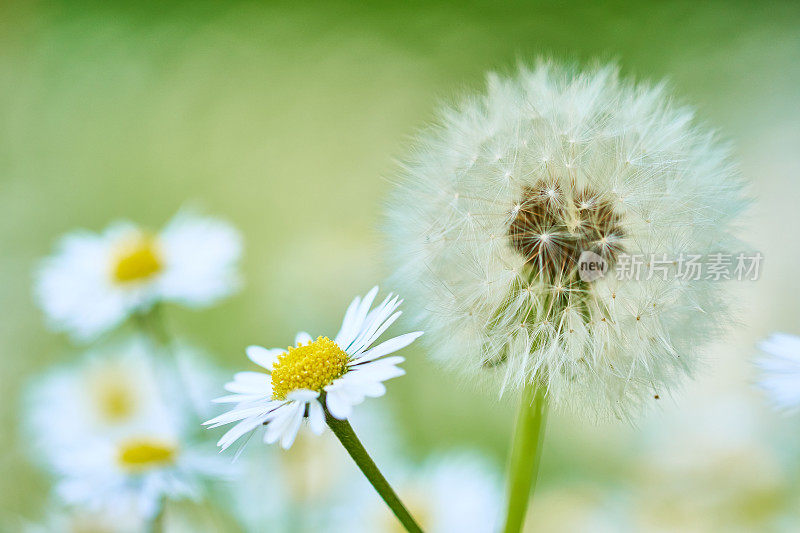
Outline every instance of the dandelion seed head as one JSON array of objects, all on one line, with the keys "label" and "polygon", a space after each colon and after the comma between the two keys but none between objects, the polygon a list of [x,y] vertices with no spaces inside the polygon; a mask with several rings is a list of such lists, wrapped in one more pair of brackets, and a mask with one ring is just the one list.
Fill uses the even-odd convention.
[{"label": "dandelion seed head", "polygon": [[[626,418],[676,386],[701,363],[697,349],[728,325],[725,284],[703,280],[665,279],[618,280],[613,271],[623,255],[697,253],[728,250],[737,243],[731,228],[746,205],[741,181],[725,147],[713,135],[693,123],[692,111],[673,104],[663,85],[637,84],[620,78],[615,67],[602,67],[585,72],[544,62],[512,77],[489,75],[487,94],[445,109],[438,124],[420,134],[414,154],[403,163],[388,215],[389,248],[396,270],[394,280],[427,333],[425,341],[435,359],[475,381],[476,376],[487,377],[503,391],[516,390],[533,381],[545,384],[552,404],[573,411]],[[608,264],[610,274],[588,283],[577,275],[582,252],[594,252]],[[449,211],[437,200],[440,191],[457,190],[460,196]]]}]

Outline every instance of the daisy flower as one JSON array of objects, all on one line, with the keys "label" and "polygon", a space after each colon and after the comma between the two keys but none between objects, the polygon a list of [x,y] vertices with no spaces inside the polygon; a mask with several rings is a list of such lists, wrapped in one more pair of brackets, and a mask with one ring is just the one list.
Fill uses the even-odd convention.
[{"label": "daisy flower", "polygon": [[38,523],[27,522],[18,529],[25,533],[50,533],[54,532],[77,533],[83,532],[88,533],[92,532],[99,533],[140,533],[145,530],[146,525],[140,516],[132,509],[121,509],[119,513],[103,512],[90,512],[83,509],[73,508],[63,508],[51,509]]},{"label": "daisy flower", "polygon": [[42,262],[36,274],[35,287],[36,299],[53,329],[67,332],[77,340],[87,341],[116,326],[133,313],[146,311],[158,302],[174,302],[193,308],[206,307],[235,291],[239,284],[238,263],[241,253],[241,238],[233,227],[222,221],[188,212],[180,212],[159,233],[151,232],[125,221],[115,223],[99,234],[79,230],[64,236],[58,243],[56,252]]},{"label": "daisy flower", "polygon": [[[496,375],[501,392],[541,384],[551,405],[597,418],[628,418],[670,392],[700,364],[699,348],[729,325],[725,283],[703,272],[698,277],[679,270],[682,260],[695,256],[705,263],[716,253],[735,258],[734,226],[746,205],[742,182],[725,146],[709,131],[696,124],[691,110],[674,104],[664,87],[620,79],[616,68],[606,67],[584,72],[546,62],[511,77],[489,75],[487,94],[470,97],[442,111],[439,123],[420,136],[415,150],[402,166],[387,225],[398,283],[423,327],[433,358],[472,379]],[[607,275],[591,280],[581,276],[580,265],[585,252],[606,266]]]},{"label": "daisy flower", "polygon": [[64,449],[79,446],[87,439],[124,434],[131,427],[156,418],[163,405],[163,391],[168,388],[162,383],[148,344],[138,336],[124,341],[92,349],[76,362],[51,369],[31,382],[25,393],[25,418],[28,434],[37,452],[46,456]]},{"label": "daisy flower", "polygon": [[233,394],[215,400],[220,403],[234,403],[234,409],[204,423],[212,428],[237,422],[219,441],[218,445],[225,449],[237,440],[260,426],[266,426],[263,441],[270,444],[279,441],[284,450],[292,446],[303,420],[307,416],[311,431],[319,436],[326,426],[326,412],[337,419],[346,420],[354,407],[368,397],[380,397],[386,392],[383,381],[403,375],[404,371],[397,366],[405,360],[400,356],[384,357],[407,346],[423,333],[419,332],[406,333],[373,346],[376,341],[401,314],[398,309],[402,301],[390,294],[375,309],[370,309],[379,289],[375,286],[364,298],[356,297],[347,309],[340,331],[333,340],[322,335],[315,339],[303,331],[296,336],[295,346],[285,349],[268,349],[258,346],[247,347],[247,357],[267,372],[240,372],[224,387]]},{"label": "daisy flower", "polygon": [[91,351],[77,363],[53,370],[33,383],[27,391],[25,420],[34,458],[41,463],[56,477],[55,494],[65,504],[100,513],[122,513],[130,509],[147,520],[154,516],[165,499],[195,498],[200,494],[203,480],[224,475],[231,466],[212,450],[194,445],[186,432],[196,427],[182,388],[173,368],[152,357],[152,347],[138,336],[124,342],[107,345]]},{"label": "daisy flower", "polygon": [[[497,530],[501,506],[501,489],[498,475],[494,467],[478,454],[466,452],[457,452],[427,460],[420,468],[411,468],[406,465],[398,465],[404,472],[404,480],[397,484],[398,492],[413,514],[418,518],[420,527],[428,533],[484,533]],[[329,529],[343,532],[364,530],[376,533],[389,533],[398,531],[391,515],[378,505],[374,495],[361,491],[355,491],[362,502],[356,506],[363,511],[355,514],[351,511],[344,515],[347,519]]]},{"label": "daisy flower", "polygon": [[347,460],[346,453],[330,432],[319,437],[301,431],[291,449],[285,451],[270,447],[248,447],[237,460],[242,474],[228,488],[227,499],[224,505],[230,509],[239,522],[243,531],[260,531],[267,530],[273,533],[289,533],[299,531],[328,531],[337,518],[335,511],[342,507],[352,505],[352,494],[340,489],[343,484],[347,485],[355,473]]},{"label": "daisy flower", "polygon": [[175,432],[158,428],[139,427],[119,437],[86,441],[83,447],[66,450],[58,455],[54,470],[59,479],[55,486],[55,493],[64,503],[95,511],[112,512],[132,508],[145,520],[152,520],[160,511],[165,500],[196,499],[202,497],[204,481],[228,476],[230,466],[209,449],[190,445]]},{"label": "daisy flower", "polygon": [[759,385],[767,394],[778,409],[789,412],[797,410],[800,405],[800,337],[783,333],[775,333],[758,345],[764,355],[756,363],[760,371]]}]

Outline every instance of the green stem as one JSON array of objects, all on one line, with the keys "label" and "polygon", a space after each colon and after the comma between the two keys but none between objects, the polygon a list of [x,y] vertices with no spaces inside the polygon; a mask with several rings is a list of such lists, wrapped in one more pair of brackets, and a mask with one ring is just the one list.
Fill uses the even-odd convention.
[{"label": "green stem", "polygon": [[516,420],[511,452],[509,458],[507,480],[507,504],[505,525],[503,531],[507,533],[518,533],[522,529],[528,505],[536,485],[545,430],[547,405],[543,389],[535,384],[527,384],[523,391]]},{"label": "green stem", "polygon": [[161,310],[161,304],[156,303],[146,312],[136,315],[139,326],[159,345],[168,349],[171,345],[171,338],[166,328]]},{"label": "green stem", "polygon": [[352,427],[347,420],[340,420],[332,416],[325,408],[326,421],[328,425],[347,451],[361,471],[408,532],[415,533],[422,533],[422,529],[415,521],[369,455],[354,432]]},{"label": "green stem", "polygon": [[147,529],[149,533],[164,533],[164,520],[166,501],[162,498],[158,512],[150,520]]}]

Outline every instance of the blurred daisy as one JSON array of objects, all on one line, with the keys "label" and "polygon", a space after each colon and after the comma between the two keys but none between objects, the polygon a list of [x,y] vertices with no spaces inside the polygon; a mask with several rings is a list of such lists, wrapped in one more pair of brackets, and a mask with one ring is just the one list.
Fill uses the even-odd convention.
[{"label": "blurred daisy", "polygon": [[[419,469],[400,468],[406,470],[406,481],[398,483],[398,492],[410,511],[417,519],[422,530],[431,533],[484,533],[497,530],[501,505],[501,491],[497,472],[487,461],[477,454],[461,452],[430,459]],[[339,531],[368,531],[376,533],[389,533],[402,531],[393,517],[381,504],[374,494],[363,491],[361,502],[357,507],[363,510],[358,513],[348,512],[350,519],[332,530]]]},{"label": "blurred daisy", "polygon": [[94,511],[115,512],[133,507],[143,519],[151,519],[158,514],[165,500],[197,499],[202,495],[203,481],[226,476],[230,465],[211,450],[189,446],[172,432],[141,427],[121,437],[88,441],[83,447],[66,451],[58,455],[55,471],[60,478],[55,487],[57,495],[68,505],[76,505]]},{"label": "blurred daisy", "polygon": [[27,431],[35,449],[46,457],[67,448],[81,447],[87,439],[124,434],[132,426],[159,419],[159,413],[163,405],[163,392],[170,387],[159,381],[166,376],[159,376],[147,343],[138,337],[92,350],[78,362],[52,369],[32,382],[27,390],[25,403]]},{"label": "blurred daisy", "polygon": [[199,494],[202,480],[223,475],[230,466],[229,461],[221,461],[212,448],[204,450],[193,445],[185,432],[197,426],[184,395],[186,390],[172,368],[151,356],[148,343],[137,337],[124,342],[110,345],[89,352],[82,361],[53,371],[31,385],[26,404],[27,429],[35,459],[44,464],[57,479],[55,493],[63,503],[100,513],[121,513],[129,509],[146,518],[154,516],[165,499],[193,498]]},{"label": "blurred daisy", "polygon": [[[664,87],[622,80],[613,66],[582,72],[546,62],[510,77],[489,75],[487,94],[470,97],[442,112],[440,123],[420,136],[417,148],[403,165],[388,224],[398,281],[424,326],[433,357],[470,378],[499,375],[502,389],[518,390],[541,385],[552,405],[592,416],[627,418],[670,391],[700,364],[699,348],[728,325],[725,283],[706,275],[690,275],[680,271],[681,259],[696,255],[701,261],[715,253],[735,254],[738,243],[731,235],[746,204],[741,180],[725,146],[709,131],[695,124],[692,110],[674,105]],[[607,275],[585,280],[579,267],[584,256],[606,267]]]},{"label": "blurred daisy", "polygon": [[117,513],[105,512],[91,512],[77,508],[58,508],[50,511],[44,519],[37,523],[26,523],[19,528],[24,533],[51,533],[55,532],[70,533],[140,533],[145,530],[145,524],[141,517],[132,509],[122,509]]},{"label": "blurred daisy", "polygon": [[[336,531],[340,524],[353,525],[353,502],[360,489],[366,489],[359,474],[348,461],[347,453],[330,431],[316,437],[309,432],[300,432],[291,448],[285,451],[269,447],[247,447],[238,459],[241,475],[229,486],[227,507],[233,510],[240,521],[244,531],[259,531],[267,529],[272,533],[289,533],[301,531]],[[404,446],[402,436],[396,433],[397,423],[380,401],[366,403],[348,419],[376,462],[390,464]],[[349,531],[364,531],[364,526],[360,524]]]},{"label": "blurred daisy", "polygon": [[344,420],[350,416],[353,407],[368,397],[380,397],[386,392],[382,381],[405,374],[397,365],[405,360],[401,356],[383,357],[407,346],[423,333],[419,332],[408,333],[371,346],[402,313],[397,310],[401,303],[397,296],[390,295],[374,309],[370,310],[378,290],[375,286],[363,299],[356,297],[347,309],[340,332],[332,339],[322,336],[315,339],[303,331],[297,335],[294,346],[284,350],[252,346],[247,349],[248,358],[268,372],[240,372],[225,387],[232,395],[219,398],[216,402],[237,404],[232,410],[204,423],[212,428],[237,422],[219,441],[218,445],[225,449],[241,437],[262,425],[267,426],[263,439],[265,443],[279,442],[287,450],[294,441],[304,417],[308,418],[311,431],[318,435],[324,432],[326,411],[333,417]]},{"label": "blurred daisy", "polygon": [[155,234],[128,222],[116,222],[100,234],[80,230],[64,236],[58,243],[56,253],[43,261],[36,275],[35,292],[37,300],[52,327],[69,333],[78,340],[89,340],[117,325],[134,312],[146,311],[156,302],[169,301],[196,308],[207,306],[235,291],[239,283],[237,264],[241,254],[241,238],[233,227],[222,221],[188,212],[180,212],[161,231]]},{"label": "blurred daisy", "polygon": [[235,483],[229,485],[228,501],[224,504],[234,512],[244,531],[260,531],[267,530],[273,533],[288,533],[300,531],[328,531],[338,518],[335,512],[340,506],[352,506],[352,494],[347,490],[342,490],[356,474],[349,463],[345,451],[330,432],[318,437],[301,432],[290,450],[281,453],[273,447],[248,447],[238,459],[241,472]]},{"label": "blurred daisy", "polygon": [[800,337],[783,333],[776,333],[760,343],[759,347],[764,354],[756,363],[760,371],[759,384],[769,397],[777,408],[787,411],[796,411],[800,405]]}]

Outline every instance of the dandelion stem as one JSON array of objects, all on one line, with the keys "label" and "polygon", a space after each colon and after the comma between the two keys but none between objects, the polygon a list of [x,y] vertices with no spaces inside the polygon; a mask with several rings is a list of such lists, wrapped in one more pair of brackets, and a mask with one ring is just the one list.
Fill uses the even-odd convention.
[{"label": "dandelion stem", "polygon": [[528,505],[534,491],[537,479],[545,430],[547,406],[543,388],[534,383],[526,385],[523,391],[516,420],[508,466],[507,483],[507,504],[505,525],[503,531],[507,533],[518,533],[522,529]]},{"label": "dandelion stem", "polygon": [[349,422],[345,420],[340,420],[332,416],[325,408],[326,421],[328,425],[347,451],[358,467],[407,531],[414,533],[422,533],[422,530],[413,518],[367,452],[358,438]]}]

